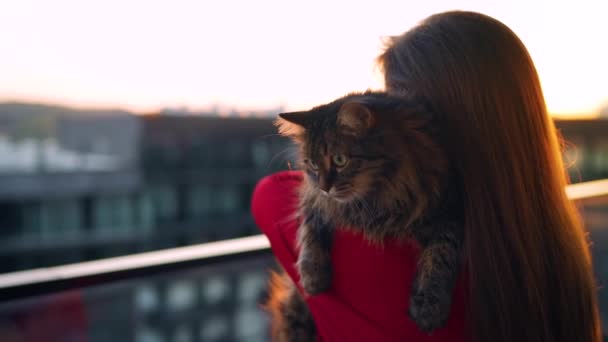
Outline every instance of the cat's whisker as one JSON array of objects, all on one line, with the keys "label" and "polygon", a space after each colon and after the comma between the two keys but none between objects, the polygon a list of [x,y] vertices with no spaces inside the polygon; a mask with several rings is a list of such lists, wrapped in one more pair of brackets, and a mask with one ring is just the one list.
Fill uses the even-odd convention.
[{"label": "cat's whisker", "polygon": [[283,154],[288,154],[286,153],[290,152],[290,148],[285,148],[285,149],[275,154],[268,163],[266,167],[268,168],[272,166],[273,163],[277,158],[278,157]]},{"label": "cat's whisker", "polygon": [[354,199],[355,197],[355,202],[356,204],[360,204],[362,212],[363,211],[365,211],[366,217],[373,217],[373,212],[369,206],[359,192],[355,191],[353,191]]}]

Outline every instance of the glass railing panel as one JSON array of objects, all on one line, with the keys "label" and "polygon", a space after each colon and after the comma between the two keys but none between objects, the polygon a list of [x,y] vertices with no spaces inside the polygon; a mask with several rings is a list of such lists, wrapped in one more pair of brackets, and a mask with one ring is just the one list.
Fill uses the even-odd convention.
[{"label": "glass railing panel", "polygon": [[85,341],[96,342],[119,341],[155,342],[168,341],[190,342],[203,341],[268,341],[268,324],[266,315],[262,314],[261,303],[265,295],[266,283],[269,269],[276,266],[270,254],[256,255],[245,255],[233,260],[215,262],[209,265],[188,268],[116,281],[109,281],[88,287],[85,281],[74,289],[35,296],[27,296],[2,302],[0,306],[0,341],[48,341]]},{"label": "glass railing panel", "polygon": [[[268,241],[262,236],[237,239],[76,264],[0,275],[0,341],[185,341],[268,341],[268,319],[261,308],[270,269],[277,267],[268,247]],[[599,296],[602,322],[608,329],[608,295],[603,289],[608,281],[608,180],[568,187],[568,194],[579,206],[589,234],[599,288]]]}]

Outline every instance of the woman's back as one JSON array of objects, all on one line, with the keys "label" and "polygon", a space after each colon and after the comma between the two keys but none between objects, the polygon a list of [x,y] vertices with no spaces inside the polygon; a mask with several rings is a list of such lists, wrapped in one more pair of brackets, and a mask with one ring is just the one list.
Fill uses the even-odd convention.
[{"label": "woman's back", "polygon": [[379,60],[384,70],[387,91],[424,99],[439,117],[443,139],[462,193],[465,222],[465,251],[466,267],[469,272],[469,306],[474,341],[600,341],[600,332],[595,283],[592,271],[589,249],[578,213],[564,192],[567,180],[556,130],[547,112],[539,80],[533,63],[524,45],[511,30],[497,20],[478,13],[456,11],[437,14],[428,18],[418,26],[393,40]]}]

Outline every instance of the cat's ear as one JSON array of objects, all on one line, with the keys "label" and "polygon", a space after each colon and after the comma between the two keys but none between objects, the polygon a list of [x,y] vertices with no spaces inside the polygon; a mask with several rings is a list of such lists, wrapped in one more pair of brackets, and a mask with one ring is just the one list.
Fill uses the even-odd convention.
[{"label": "cat's ear", "polygon": [[355,102],[348,102],[342,105],[337,115],[337,121],[339,126],[347,133],[357,136],[363,135],[371,128],[375,125],[375,117],[368,107],[361,103]]},{"label": "cat's ear", "polygon": [[292,137],[296,138],[301,136],[304,132],[304,128],[310,120],[310,112],[296,112],[280,113],[279,118],[275,121],[275,125],[276,125],[280,134],[284,136]]},{"label": "cat's ear", "polygon": [[306,111],[302,111],[298,112],[294,112],[280,113],[279,116],[282,119],[293,124],[295,124],[303,127],[307,126],[310,121],[312,120],[312,116],[310,112]]}]

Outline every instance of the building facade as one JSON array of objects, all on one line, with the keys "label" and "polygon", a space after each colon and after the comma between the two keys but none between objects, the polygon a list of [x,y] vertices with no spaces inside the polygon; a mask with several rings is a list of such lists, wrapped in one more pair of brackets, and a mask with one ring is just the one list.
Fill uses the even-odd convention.
[{"label": "building facade", "polygon": [[[21,168],[0,170],[0,222],[4,228],[0,237],[0,256],[8,262],[0,263],[0,272],[82,261],[249,235],[258,233],[249,214],[250,197],[257,180],[267,174],[286,168],[288,141],[278,136],[270,119],[175,116],[106,116],[70,118],[58,121],[54,141],[36,142],[43,147],[32,149],[29,163],[22,163]],[[13,158],[23,158],[23,150],[11,145],[5,148]]]}]

